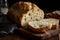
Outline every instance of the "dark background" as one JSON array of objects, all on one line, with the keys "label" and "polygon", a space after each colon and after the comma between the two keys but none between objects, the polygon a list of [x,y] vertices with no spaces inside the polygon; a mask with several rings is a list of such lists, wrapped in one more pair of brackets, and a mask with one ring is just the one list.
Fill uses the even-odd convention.
[{"label": "dark background", "polygon": [[9,7],[10,9],[11,5],[17,2],[22,1],[29,1],[36,4],[42,9],[45,11],[43,12],[49,12],[57,10],[60,10],[60,1],[58,0],[8,0]]}]

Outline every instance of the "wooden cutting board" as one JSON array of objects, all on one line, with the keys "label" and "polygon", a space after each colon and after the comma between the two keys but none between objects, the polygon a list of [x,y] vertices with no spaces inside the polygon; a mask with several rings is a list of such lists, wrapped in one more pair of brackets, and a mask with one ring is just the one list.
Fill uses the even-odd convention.
[{"label": "wooden cutting board", "polygon": [[29,31],[22,28],[20,28],[18,29],[19,33],[23,34],[21,35],[26,35],[24,36],[34,39],[39,39],[44,40],[42,39],[47,39],[54,36],[59,34],[60,33],[60,29],[56,30],[51,30],[47,31],[47,33],[40,34],[36,34]]}]

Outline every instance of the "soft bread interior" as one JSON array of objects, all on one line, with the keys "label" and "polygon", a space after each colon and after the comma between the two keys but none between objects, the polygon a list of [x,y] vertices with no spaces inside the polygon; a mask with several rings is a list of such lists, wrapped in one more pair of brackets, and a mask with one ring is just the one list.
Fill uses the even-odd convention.
[{"label": "soft bread interior", "polygon": [[[38,11],[38,10],[31,10],[27,12],[27,14],[23,15],[22,20],[21,20],[21,23],[23,26],[26,26],[27,25],[27,22],[30,22],[30,21],[39,21],[44,18],[44,14],[43,14],[43,11],[40,10]],[[41,11],[41,12],[40,12]]]},{"label": "soft bread interior", "polygon": [[29,25],[34,28],[37,29],[37,28],[41,28],[48,27],[48,29],[51,29],[53,26],[54,25],[58,26],[59,24],[59,20],[50,18],[46,19],[43,19],[39,21],[36,21],[28,22],[28,26]]}]

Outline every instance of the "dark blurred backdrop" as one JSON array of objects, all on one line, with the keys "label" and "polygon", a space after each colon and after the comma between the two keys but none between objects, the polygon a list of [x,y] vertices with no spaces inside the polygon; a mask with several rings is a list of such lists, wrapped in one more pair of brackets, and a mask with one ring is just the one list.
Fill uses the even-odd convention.
[{"label": "dark blurred backdrop", "polygon": [[32,2],[36,4],[42,9],[45,11],[43,12],[50,12],[56,10],[60,10],[60,1],[58,0],[8,0],[9,7],[10,9],[11,5],[17,2],[22,1],[28,1]]}]

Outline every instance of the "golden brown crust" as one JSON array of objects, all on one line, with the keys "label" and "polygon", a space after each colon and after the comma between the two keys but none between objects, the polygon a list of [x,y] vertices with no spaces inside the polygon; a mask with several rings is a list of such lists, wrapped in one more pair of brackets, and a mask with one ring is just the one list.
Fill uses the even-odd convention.
[{"label": "golden brown crust", "polygon": [[20,5],[21,10],[27,10],[25,11],[30,10],[32,9],[32,3],[30,2],[19,2],[19,7]]}]

